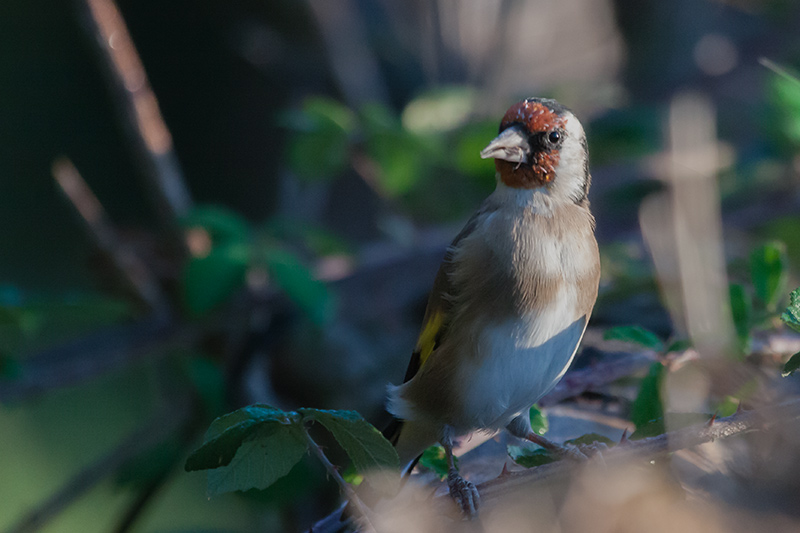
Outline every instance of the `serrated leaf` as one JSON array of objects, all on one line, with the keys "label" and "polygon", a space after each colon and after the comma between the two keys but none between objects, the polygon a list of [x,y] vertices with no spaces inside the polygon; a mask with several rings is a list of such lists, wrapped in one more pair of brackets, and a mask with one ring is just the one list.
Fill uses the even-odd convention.
[{"label": "serrated leaf", "polygon": [[539,406],[535,404],[530,409],[529,416],[533,432],[540,436],[545,435],[549,428],[549,423],[547,417],[539,407]]},{"label": "serrated leaf", "polygon": [[194,257],[189,261],[184,269],[182,277],[183,300],[188,311],[195,316],[200,316],[209,312],[227,300],[238,289],[244,284],[246,271],[248,267],[250,251],[246,245],[240,244],[225,244],[213,248],[206,257]]},{"label": "serrated leaf", "polygon": [[320,423],[330,432],[352,461],[358,472],[368,475],[374,473],[377,481],[370,484],[378,490],[392,495],[399,487],[400,478],[399,473],[399,458],[395,449],[387,439],[374,427],[365,420],[356,411],[333,411],[313,409],[300,409],[299,412],[305,417]]},{"label": "serrated leaf", "polygon": [[526,468],[530,468],[550,463],[555,461],[559,458],[544,448],[539,448],[531,449],[526,447],[516,446],[508,446],[507,450],[508,454],[514,462]]},{"label": "serrated leaf", "polygon": [[236,490],[265,489],[277,480],[289,473],[294,466],[303,458],[308,449],[303,427],[298,424],[285,425],[272,422],[263,424],[250,434],[237,450],[235,455],[228,465],[208,471],[208,491],[211,496]]},{"label": "serrated leaf", "polygon": [[314,277],[308,268],[293,254],[284,250],[276,249],[268,249],[264,255],[270,276],[289,298],[317,324],[324,324],[333,315],[333,302],[330,294],[325,284]]},{"label": "serrated leaf", "polygon": [[[444,479],[449,474],[449,466],[447,462],[445,449],[440,445],[436,445],[428,448],[424,451],[420,459],[419,464],[424,467],[434,472],[440,479]],[[457,469],[458,465],[458,458],[454,456],[454,463]]]},{"label": "serrated leaf", "polygon": [[786,248],[784,244],[779,242],[770,242],[752,251],[750,259],[752,283],[757,296],[765,305],[768,310],[774,311],[783,297],[788,279],[788,261],[786,255]]},{"label": "serrated leaf", "polygon": [[182,221],[183,227],[202,227],[208,232],[214,244],[241,243],[247,241],[250,236],[249,226],[244,218],[237,213],[222,207],[206,205],[194,207]]},{"label": "serrated leaf", "polygon": [[609,329],[604,334],[604,340],[618,340],[637,344],[654,350],[659,352],[664,349],[664,345],[660,338],[655,333],[635,324],[634,326],[620,326]]},{"label": "serrated leaf", "polygon": [[732,284],[729,285],[729,293],[733,320],[740,346],[745,353],[749,351],[751,339],[750,331],[752,323],[752,316],[753,312],[752,305],[752,300],[749,294],[741,284]]},{"label": "serrated leaf", "polygon": [[293,413],[288,413],[264,404],[256,404],[238,410],[218,418],[213,421],[206,433],[203,444],[188,457],[185,466],[186,471],[210,469],[229,464],[244,441],[248,438],[262,425],[299,425],[299,418]]},{"label": "serrated leaf", "polygon": [[800,287],[790,293],[790,300],[789,304],[780,317],[785,324],[800,333]]},{"label": "serrated leaf", "polygon": [[642,425],[654,420],[659,419],[663,417],[663,410],[660,393],[661,385],[664,373],[664,367],[660,362],[656,362],[651,365],[647,376],[642,380],[638,394],[631,407],[631,421],[636,425],[637,429]]},{"label": "serrated leaf", "polygon": [[798,352],[793,355],[790,358],[785,364],[782,370],[782,376],[786,377],[792,374],[800,368],[800,352]]}]

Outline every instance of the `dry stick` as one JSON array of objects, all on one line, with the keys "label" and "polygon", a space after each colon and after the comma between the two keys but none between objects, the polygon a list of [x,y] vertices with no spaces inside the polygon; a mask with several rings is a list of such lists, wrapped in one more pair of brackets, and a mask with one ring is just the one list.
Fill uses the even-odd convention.
[{"label": "dry stick", "polygon": [[121,243],[118,233],[108,218],[104,208],[70,160],[65,158],[58,158],[51,167],[53,176],[84,222],[90,235],[101,250],[109,256],[118,271],[130,287],[132,287],[140,299],[145,303],[159,316],[167,316],[169,312],[169,304],[157,280],[150,270],[130,248]]},{"label": "dry stick", "polygon": [[103,479],[116,471],[129,460],[157,445],[185,423],[191,414],[191,402],[186,398],[179,402],[171,405],[158,416],[128,436],[115,448],[76,474],[51,496],[29,512],[10,528],[6,533],[22,533],[35,531],[41,528]]},{"label": "dry stick", "polygon": [[[672,452],[745,433],[767,429],[776,424],[797,420],[800,416],[800,399],[796,398],[788,402],[751,411],[743,411],[728,417],[715,420],[712,424],[704,423],[680,429],[654,437],[635,441],[628,441],[603,453],[602,457],[609,467],[636,460],[651,459]],[[547,480],[563,478],[572,473],[578,465],[568,461],[561,461],[519,472],[515,472],[479,485],[482,501],[486,503],[494,501],[523,487]],[[441,497],[440,502],[450,504],[446,497]]]},{"label": "dry stick", "polygon": [[150,192],[156,204],[160,217],[167,228],[172,229],[177,242],[184,250],[183,239],[177,231],[176,218],[185,215],[191,207],[191,198],[173,149],[172,138],[160,111],[156,97],[149,84],[145,71],[123,19],[113,0],[78,0],[85,31],[96,44],[98,54],[110,85],[112,100],[118,109],[137,163],[141,165]]}]

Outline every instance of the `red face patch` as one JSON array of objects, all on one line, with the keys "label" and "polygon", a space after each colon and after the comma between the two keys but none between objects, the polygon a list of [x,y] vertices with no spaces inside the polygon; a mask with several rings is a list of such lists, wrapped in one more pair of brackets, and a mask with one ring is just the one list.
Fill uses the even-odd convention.
[{"label": "red face patch", "polygon": [[539,132],[543,132],[550,131],[554,129],[562,129],[566,126],[564,118],[558,115],[542,103],[533,101],[523,100],[509,108],[502,120],[500,127],[501,132],[513,123],[517,123],[523,125],[531,134]]},{"label": "red face patch", "polygon": [[[521,188],[537,188],[549,183],[554,177],[560,154],[557,150],[544,151],[534,150],[531,155],[531,163],[519,165],[496,158],[496,168],[505,184],[510,187]],[[520,124],[531,134],[541,133],[564,129],[567,121],[545,105],[535,101],[524,100],[510,107],[503,118],[500,127],[501,132],[513,124]]]}]

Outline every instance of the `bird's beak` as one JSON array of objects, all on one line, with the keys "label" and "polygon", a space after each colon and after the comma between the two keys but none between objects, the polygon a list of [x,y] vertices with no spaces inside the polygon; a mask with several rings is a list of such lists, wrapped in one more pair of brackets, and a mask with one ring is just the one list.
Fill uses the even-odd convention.
[{"label": "bird's beak", "polygon": [[490,158],[502,159],[514,163],[527,163],[529,146],[527,138],[521,131],[519,126],[513,126],[506,129],[497,137],[484,149],[480,153],[481,158],[485,159]]}]

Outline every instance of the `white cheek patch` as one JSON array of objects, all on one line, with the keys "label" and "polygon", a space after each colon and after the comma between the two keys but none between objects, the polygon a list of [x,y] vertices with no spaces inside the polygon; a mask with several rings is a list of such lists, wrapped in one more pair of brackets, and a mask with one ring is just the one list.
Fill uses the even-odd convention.
[{"label": "white cheek patch", "polygon": [[566,116],[566,123],[565,127],[566,137],[561,147],[559,161],[556,171],[557,179],[552,186],[558,189],[562,195],[575,199],[580,198],[584,195],[585,168],[587,155],[585,147],[582,141],[585,137],[583,127],[574,115],[569,112]]}]

